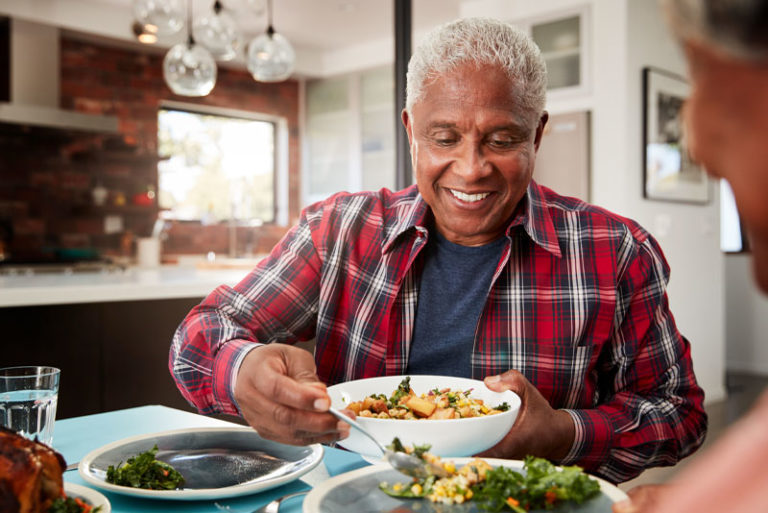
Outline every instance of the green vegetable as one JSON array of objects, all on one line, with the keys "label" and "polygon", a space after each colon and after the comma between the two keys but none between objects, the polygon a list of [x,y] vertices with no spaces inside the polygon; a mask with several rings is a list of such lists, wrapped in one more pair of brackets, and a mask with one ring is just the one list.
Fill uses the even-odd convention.
[{"label": "green vegetable", "polygon": [[390,403],[394,405],[398,403],[399,399],[410,394],[410,376],[406,376],[401,382],[398,386],[397,390],[395,390],[390,398]]},{"label": "green vegetable", "polygon": [[[431,444],[423,444],[421,445],[414,445],[413,448],[412,454],[422,459],[424,454],[428,452],[431,447]],[[395,437],[390,445],[386,447],[395,452],[399,452],[408,453],[408,452],[400,440],[399,437]]]},{"label": "green vegetable", "polygon": [[416,483],[420,486],[420,491],[415,494],[413,487],[414,483],[406,484],[402,484],[398,483],[391,486],[385,482],[379,483],[379,488],[385,493],[393,497],[408,498],[422,498],[432,492],[432,487],[436,479],[434,475],[427,478]]},{"label": "green vegetable", "polygon": [[101,510],[101,506],[94,508],[90,508],[89,506],[83,507],[74,499],[70,497],[61,497],[54,500],[48,510],[48,513],[82,513],[87,510],[90,513],[97,513]]},{"label": "green vegetable", "polygon": [[107,470],[106,482],[129,487],[157,490],[171,490],[179,488],[184,484],[184,477],[169,464],[155,459],[158,448],[156,444],[152,449],[128,459],[125,465],[121,463],[116,467],[110,465]]},{"label": "green vegetable", "polygon": [[501,411],[505,411],[509,410],[510,407],[508,403],[506,401],[494,407],[493,409]]},{"label": "green vegetable", "polygon": [[480,509],[496,512],[510,510],[520,513],[533,509],[552,509],[562,502],[571,501],[580,504],[597,494],[599,490],[598,482],[586,475],[579,466],[566,466],[559,470],[546,459],[527,456],[524,462],[525,476],[519,473],[503,467],[496,468],[488,472],[485,481],[473,488],[473,499]]}]

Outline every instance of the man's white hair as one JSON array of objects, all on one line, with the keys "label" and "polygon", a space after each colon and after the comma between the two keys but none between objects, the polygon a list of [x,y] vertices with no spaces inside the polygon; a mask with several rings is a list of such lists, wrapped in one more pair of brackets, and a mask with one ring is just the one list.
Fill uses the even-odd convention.
[{"label": "man's white hair", "polygon": [[684,40],[695,40],[738,58],[768,63],[768,0],[662,0],[669,19],[676,33]]},{"label": "man's white hair", "polygon": [[545,106],[547,77],[546,66],[539,49],[526,33],[506,23],[490,18],[468,18],[446,23],[432,30],[420,43],[410,59],[407,73],[406,108],[410,114],[414,105],[420,100],[426,85],[437,77],[466,63],[481,65],[497,65],[503,68],[515,85],[516,95],[521,108],[521,114],[531,128],[537,124]]}]

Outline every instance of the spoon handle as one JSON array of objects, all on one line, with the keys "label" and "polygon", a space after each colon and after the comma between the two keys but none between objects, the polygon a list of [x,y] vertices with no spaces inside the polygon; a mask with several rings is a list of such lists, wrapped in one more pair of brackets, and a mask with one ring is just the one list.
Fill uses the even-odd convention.
[{"label": "spoon handle", "polygon": [[382,454],[386,454],[387,451],[385,447],[366,429],[356,421],[344,414],[340,411],[334,407],[330,407],[328,411],[337,418],[347,423],[354,428],[374,442],[379,449],[381,450]]}]

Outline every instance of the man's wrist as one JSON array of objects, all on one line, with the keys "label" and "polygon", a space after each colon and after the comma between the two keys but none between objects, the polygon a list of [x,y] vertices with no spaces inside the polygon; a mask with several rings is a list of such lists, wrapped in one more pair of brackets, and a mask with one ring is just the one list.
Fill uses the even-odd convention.
[{"label": "man's wrist", "polygon": [[549,455],[549,460],[559,461],[564,459],[571,451],[575,437],[575,424],[571,415],[566,410],[555,410],[554,423],[555,442]]}]

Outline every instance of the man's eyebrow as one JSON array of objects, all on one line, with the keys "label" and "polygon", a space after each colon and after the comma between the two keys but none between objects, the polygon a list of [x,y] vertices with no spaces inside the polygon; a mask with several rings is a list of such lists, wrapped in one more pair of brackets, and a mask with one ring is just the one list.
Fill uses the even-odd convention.
[{"label": "man's eyebrow", "polygon": [[452,129],[457,127],[456,123],[450,122],[431,122],[427,127],[428,130],[441,129]]}]

